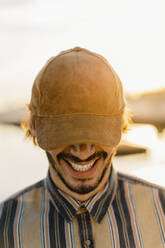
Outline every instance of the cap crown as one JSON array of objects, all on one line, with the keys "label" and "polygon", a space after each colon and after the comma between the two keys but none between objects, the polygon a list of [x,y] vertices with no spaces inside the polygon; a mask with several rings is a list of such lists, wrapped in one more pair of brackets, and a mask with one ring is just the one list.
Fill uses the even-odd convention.
[{"label": "cap crown", "polygon": [[125,104],[124,99],[122,86],[119,78],[107,61],[101,56],[81,48],[78,47],[62,52],[58,55],[50,59],[40,72],[36,78],[32,90],[32,95],[30,105],[30,109],[34,115],[38,116],[49,117],[64,115],[83,114],[106,115],[116,115],[121,113]]}]

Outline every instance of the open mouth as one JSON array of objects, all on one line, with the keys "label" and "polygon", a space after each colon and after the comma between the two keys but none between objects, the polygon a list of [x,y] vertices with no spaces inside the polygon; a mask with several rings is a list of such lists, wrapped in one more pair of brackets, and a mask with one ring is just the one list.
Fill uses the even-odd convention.
[{"label": "open mouth", "polygon": [[80,165],[82,164],[78,164],[64,159],[66,163],[70,166],[75,170],[77,171],[84,172],[90,170],[96,163],[100,158],[95,159],[97,160],[91,162],[91,163]]}]

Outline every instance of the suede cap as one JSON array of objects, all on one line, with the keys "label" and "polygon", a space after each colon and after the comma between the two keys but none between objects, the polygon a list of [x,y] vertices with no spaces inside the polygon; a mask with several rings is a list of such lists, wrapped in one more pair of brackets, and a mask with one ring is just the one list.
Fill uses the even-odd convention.
[{"label": "suede cap", "polygon": [[55,148],[71,144],[82,143],[89,143],[102,144],[112,146],[116,145],[120,142],[122,130],[122,116],[125,104],[122,85],[120,79],[105,58],[86,49],[75,47],[75,48],[61,52],[60,54],[50,59],[38,74],[33,85],[31,99],[29,107],[31,111],[37,138],[38,145],[45,150],[52,150]]}]

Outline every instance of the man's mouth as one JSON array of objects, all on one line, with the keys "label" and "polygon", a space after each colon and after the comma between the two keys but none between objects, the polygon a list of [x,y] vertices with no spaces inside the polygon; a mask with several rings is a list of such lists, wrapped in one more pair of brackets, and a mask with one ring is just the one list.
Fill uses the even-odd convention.
[{"label": "man's mouth", "polygon": [[86,172],[92,170],[93,166],[94,167],[98,160],[100,160],[102,157],[105,160],[107,156],[107,153],[102,151],[93,154],[85,160],[82,160],[77,157],[74,156],[70,154],[66,154],[62,152],[56,156],[59,162],[59,164],[61,159],[65,161],[66,162],[68,166],[72,168],[72,170],[79,172]]},{"label": "man's mouth", "polygon": [[67,162],[74,170],[84,172],[92,168],[98,159],[94,161],[93,161],[90,163],[81,165],[70,161],[64,159],[66,163]]}]

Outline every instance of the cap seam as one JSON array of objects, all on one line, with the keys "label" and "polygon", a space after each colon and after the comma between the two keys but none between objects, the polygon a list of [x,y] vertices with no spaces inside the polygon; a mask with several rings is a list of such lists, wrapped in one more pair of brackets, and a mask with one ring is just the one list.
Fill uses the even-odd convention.
[{"label": "cap seam", "polygon": [[93,113],[89,114],[84,113],[86,114],[79,113],[81,114],[78,113],[74,114],[66,114],[52,115],[41,115],[31,114],[35,117],[43,117],[48,118],[46,117],[53,118],[63,117],[72,116],[100,116],[107,117],[118,116],[122,115],[122,112],[120,113],[109,115],[97,114]]}]

